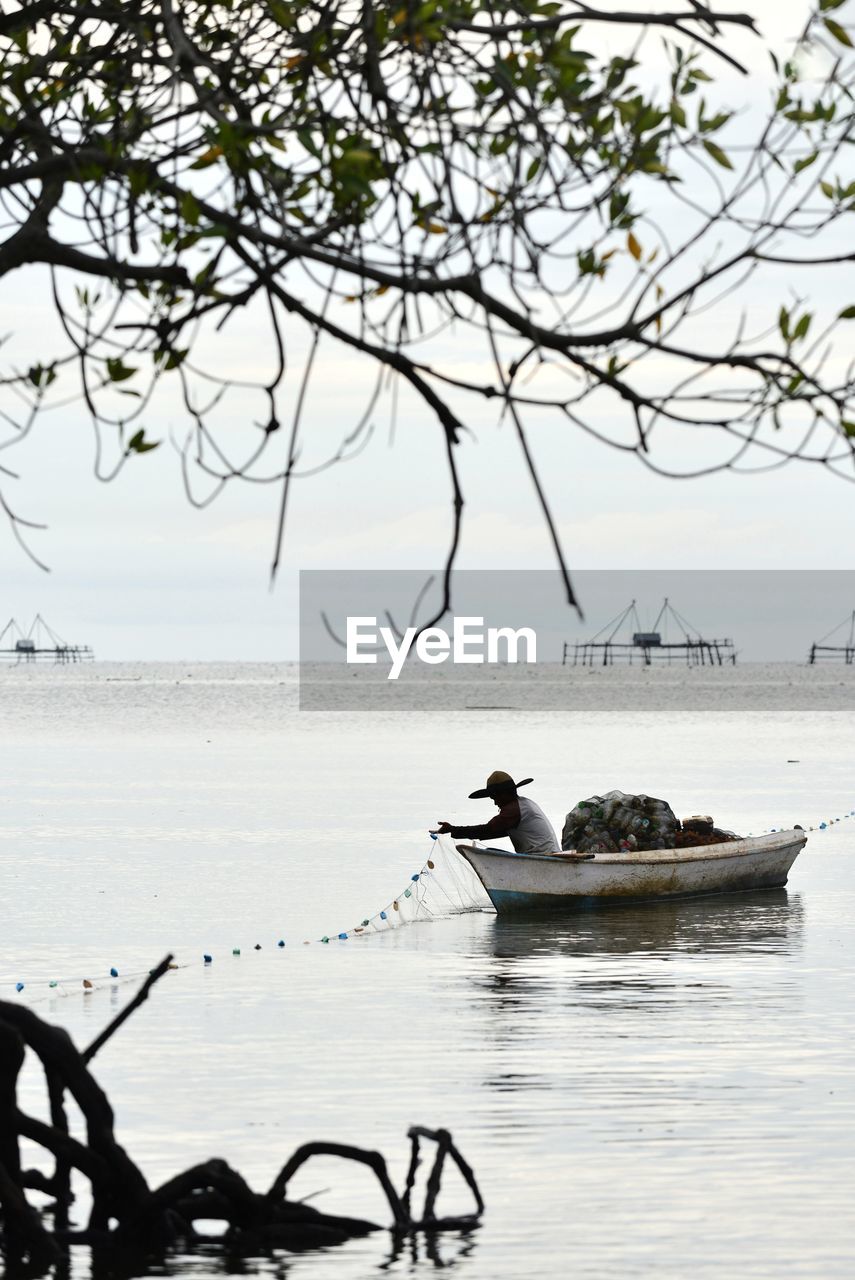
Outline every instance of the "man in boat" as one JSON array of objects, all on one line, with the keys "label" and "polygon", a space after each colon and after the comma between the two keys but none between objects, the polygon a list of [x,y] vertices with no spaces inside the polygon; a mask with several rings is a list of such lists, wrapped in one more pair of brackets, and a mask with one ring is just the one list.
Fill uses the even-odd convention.
[{"label": "man in boat", "polygon": [[439,823],[436,834],[448,834],[455,838],[474,839],[487,842],[506,837],[510,839],[515,851],[521,853],[554,853],[560,849],[560,843],[551,824],[540,806],[528,798],[518,796],[518,789],[532,782],[532,777],[516,782],[505,771],[494,771],[488,778],[485,787],[473,791],[468,798],[491,798],[500,811],[487,822],[479,825],[457,826],[444,821]]}]

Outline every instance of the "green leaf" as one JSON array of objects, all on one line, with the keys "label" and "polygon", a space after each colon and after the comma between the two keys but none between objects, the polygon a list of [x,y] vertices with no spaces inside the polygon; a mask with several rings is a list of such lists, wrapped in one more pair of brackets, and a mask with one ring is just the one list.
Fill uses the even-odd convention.
[{"label": "green leaf", "polygon": [[841,428],[846,436],[850,438],[855,437],[855,423],[845,420],[841,420]]},{"label": "green leaf", "polygon": [[845,320],[855,319],[855,305],[847,307],[840,312],[837,319],[847,319]]},{"label": "green leaf", "polygon": [[268,0],[268,8],[271,16],[278,25],[287,31],[291,30],[295,27],[297,20],[293,5],[285,3],[281,0]]},{"label": "green leaf", "polygon": [[789,321],[790,318],[787,309],[782,306],[779,312],[778,323],[780,331],[785,341],[789,341],[790,336]]},{"label": "green leaf", "polygon": [[630,253],[635,260],[640,261],[642,254],[642,249],[638,241],[633,233],[629,232],[627,239],[627,246]]},{"label": "green leaf", "polygon": [[198,202],[192,192],[187,191],[183,196],[180,203],[180,213],[183,220],[190,225],[194,226],[198,224],[200,213]]},{"label": "green leaf", "polygon": [[43,389],[52,384],[55,380],[57,376],[53,365],[46,367],[39,364],[30,368],[27,375],[28,381],[35,387],[39,389]]},{"label": "green leaf", "polygon": [[838,23],[834,20],[829,18],[824,18],[824,25],[831,35],[841,44],[849,48],[853,48],[853,42],[847,31]]},{"label": "green leaf", "polygon": [[703,145],[708,154],[722,167],[731,170],[733,166],[730,160],[720,146],[708,139],[702,139]]},{"label": "green leaf", "polygon": [[701,132],[708,133],[712,133],[723,127],[732,117],[733,112],[722,112],[708,119],[699,121],[699,125]]},{"label": "green leaf", "polygon": [[834,189],[832,184],[826,181],[822,181],[819,185],[822,192],[830,199],[834,199]]},{"label": "green leaf", "polygon": [[130,367],[125,365],[120,357],[115,358],[108,358],[106,362],[108,377],[111,382],[121,382],[130,378],[137,372],[136,368]]},{"label": "green leaf", "polygon": [[597,265],[595,252],[592,248],[577,252],[577,261],[580,274],[585,275],[593,274],[596,270]]},{"label": "green leaf", "polygon": [[139,429],[128,442],[126,449],[126,454],[134,453],[141,454],[151,451],[159,447],[160,442],[156,442],[146,441],[144,435],[144,429]]},{"label": "green leaf", "polygon": [[179,367],[189,352],[189,348],[185,349],[174,349],[170,351],[166,360],[163,366],[164,371],[169,371]]},{"label": "green leaf", "polygon": [[813,164],[816,160],[819,152],[815,151],[808,156],[801,159],[795,163],[793,170],[794,174],[798,174]]},{"label": "green leaf", "polygon": [[805,313],[798,321],[793,332],[793,341],[804,339],[807,335],[810,325],[812,317],[809,313]]},{"label": "green leaf", "polygon": [[201,170],[206,168],[215,163],[223,154],[223,148],[218,145],[213,145],[198,158],[193,164],[189,166],[191,170]]},{"label": "green leaf", "polygon": [[297,129],[297,138],[306,151],[317,159],[321,161],[322,155],[312,134],[308,129]]}]

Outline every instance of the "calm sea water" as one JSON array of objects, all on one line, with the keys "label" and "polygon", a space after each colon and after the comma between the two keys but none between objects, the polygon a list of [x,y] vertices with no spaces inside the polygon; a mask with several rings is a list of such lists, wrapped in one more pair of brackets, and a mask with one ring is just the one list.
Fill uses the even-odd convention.
[{"label": "calm sea water", "polygon": [[[855,810],[855,672],[847,668],[741,667],[711,671],[543,672],[528,701],[506,710],[453,709],[442,713],[298,712],[293,668],[97,665],[87,668],[1,670],[3,786],[0,969],[3,997],[25,1000],[87,1044],[135,989],[106,977],[145,971],[170,949],[182,963],[98,1057],[96,1073],[116,1106],[118,1135],[154,1184],[204,1157],[222,1156],[262,1189],[298,1143],[324,1137],[382,1149],[399,1184],[403,1181],[409,1123],[449,1127],[478,1174],[488,1209],[477,1232],[442,1236],[432,1258],[421,1243],[397,1253],[384,1233],[336,1250],[250,1263],[249,1270],[310,1280],[429,1274],[441,1261],[471,1280],[569,1273],[581,1278],[851,1276],[855,1229],[851,1202],[855,1099],[851,1030],[855,1001],[855,817],[812,834],[785,890],[556,920],[519,922],[482,914],[456,916],[343,943],[302,945],[368,917],[402,887],[430,853],[426,829],[439,818],[480,820],[491,810],[465,797],[495,767],[537,779],[529,792],[559,824],[576,800],[612,787],[664,796],[679,813],[706,812],[740,832],[831,820]],[[293,1195],[318,1192],[317,1206],[387,1220],[383,1201],[366,1173],[319,1160],[294,1179]],[[222,1275],[217,1259],[174,1259],[173,1274]],[[466,1190],[450,1177],[439,1208],[466,1211]],[[33,1072],[22,1085],[23,1105],[40,1111],[43,1093]],[[88,1254],[78,1252],[74,1275],[89,1275]]]}]

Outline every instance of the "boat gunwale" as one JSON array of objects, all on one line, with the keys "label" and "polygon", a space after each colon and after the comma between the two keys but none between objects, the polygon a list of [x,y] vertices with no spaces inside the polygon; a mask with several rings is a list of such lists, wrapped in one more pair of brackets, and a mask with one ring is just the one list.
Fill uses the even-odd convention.
[{"label": "boat gunwale", "polygon": [[687,863],[743,857],[749,857],[753,854],[785,849],[795,844],[803,847],[807,840],[807,832],[800,827],[758,836],[751,836],[707,846],[692,846],[683,850],[659,849],[634,852],[598,853],[592,858],[566,856],[574,851],[558,851],[548,854],[520,852],[480,846],[476,844],[455,842],[455,846],[464,857],[464,849],[480,855],[551,863],[560,862],[568,866],[605,866],[682,865]]}]

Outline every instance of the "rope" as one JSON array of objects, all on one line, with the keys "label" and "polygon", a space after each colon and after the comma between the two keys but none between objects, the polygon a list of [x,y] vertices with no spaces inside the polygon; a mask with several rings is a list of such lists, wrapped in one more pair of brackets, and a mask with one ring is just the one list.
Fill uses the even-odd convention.
[{"label": "rope", "polygon": [[[106,988],[112,990],[129,984],[138,982],[151,974],[154,970],[146,969],[120,972],[113,966],[109,972],[109,976],[105,978],[92,977],[93,969],[88,970],[86,975],[78,975],[49,979],[45,978],[12,981],[7,976],[0,980],[0,990],[9,983],[17,994],[34,989],[48,992],[37,1000],[27,1000],[30,1004],[41,1003],[59,997],[65,998],[75,994],[88,995]],[[191,967],[190,962],[179,963],[173,962],[168,966],[170,970],[185,969]]]}]

